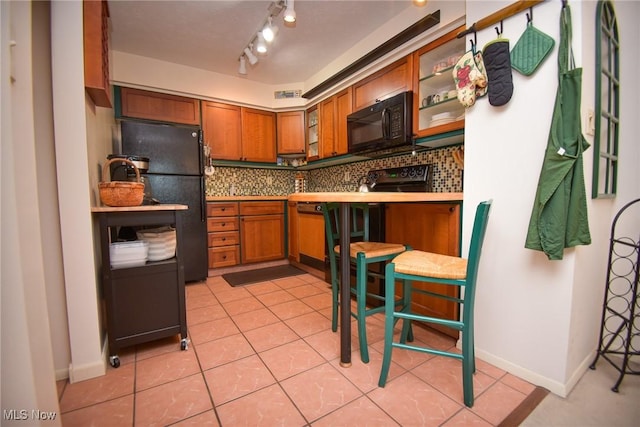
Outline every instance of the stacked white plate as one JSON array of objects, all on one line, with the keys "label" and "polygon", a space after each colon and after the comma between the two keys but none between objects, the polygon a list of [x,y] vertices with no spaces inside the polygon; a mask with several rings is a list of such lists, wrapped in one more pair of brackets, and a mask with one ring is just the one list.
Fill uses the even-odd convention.
[{"label": "stacked white plate", "polygon": [[432,116],[432,119],[429,124],[429,127],[439,126],[444,124],[453,122],[455,120],[452,116],[452,112],[445,112],[437,114],[436,114]]},{"label": "stacked white plate", "polygon": [[148,243],[149,247],[148,256],[148,261],[159,261],[168,259],[175,256],[176,244],[176,233],[174,228],[168,227],[161,227],[161,228],[141,230],[137,232],[138,239]]},{"label": "stacked white plate", "polygon": [[141,266],[145,264],[148,258],[149,243],[141,241],[128,241],[126,242],[116,242],[110,244],[110,253],[111,267],[115,269],[119,268],[123,268]]}]

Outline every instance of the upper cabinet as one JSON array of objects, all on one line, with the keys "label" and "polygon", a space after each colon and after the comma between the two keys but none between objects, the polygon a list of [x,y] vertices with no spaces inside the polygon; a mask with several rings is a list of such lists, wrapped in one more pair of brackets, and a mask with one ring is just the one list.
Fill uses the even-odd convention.
[{"label": "upper cabinet", "polygon": [[248,108],[222,103],[203,101],[202,125],[204,144],[209,146],[211,159],[222,160],[259,162],[276,163],[276,120],[275,113],[262,110]]},{"label": "upper cabinet", "polygon": [[203,102],[202,121],[202,125],[204,144],[209,146],[210,150],[210,157],[214,159],[235,160],[240,160],[242,156],[241,129],[241,107],[227,104],[212,102]]},{"label": "upper cabinet", "polygon": [[267,111],[242,107],[242,141],[243,161],[263,162],[276,163],[276,118],[275,113]]},{"label": "upper cabinet", "polygon": [[307,126],[306,130],[307,134],[307,161],[317,160],[319,157],[319,116],[318,107],[317,105],[307,110]]},{"label": "upper cabinet", "polygon": [[126,117],[137,118],[192,125],[200,125],[200,101],[196,99],[166,94],[153,92],[130,88],[122,87],[120,91],[122,116]]},{"label": "upper cabinet", "polygon": [[413,78],[412,55],[408,55],[357,83],[353,85],[353,110],[356,111],[373,104],[379,100],[385,99],[397,94],[411,89],[413,85]]},{"label": "upper cabinet", "polygon": [[455,36],[465,28],[461,27],[416,51],[413,59],[415,80],[414,87],[414,113],[413,122],[414,132],[418,138],[463,129],[465,109],[458,100],[456,87],[452,72],[459,58],[464,54],[466,40]]},{"label": "upper cabinet", "polygon": [[348,152],[347,135],[347,115],[352,112],[352,89],[348,88],[340,92],[319,104],[319,124],[320,122],[319,134],[320,158],[326,158],[345,154]]},{"label": "upper cabinet", "polygon": [[85,89],[93,101],[96,106],[110,108],[112,107],[111,96],[111,88],[109,80],[109,42],[108,19],[109,15],[107,2],[105,0],[99,1],[83,1],[83,17],[84,69]]},{"label": "upper cabinet", "polygon": [[305,124],[304,120],[305,116],[304,111],[291,111],[287,112],[281,112],[277,113],[277,154],[299,154],[302,156],[306,153],[305,144]]}]

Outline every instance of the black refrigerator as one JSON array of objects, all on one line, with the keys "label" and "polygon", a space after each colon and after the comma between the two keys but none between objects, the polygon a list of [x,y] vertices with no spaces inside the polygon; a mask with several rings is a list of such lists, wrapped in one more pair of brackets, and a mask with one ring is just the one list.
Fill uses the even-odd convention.
[{"label": "black refrigerator", "polygon": [[197,127],[133,121],[121,121],[121,154],[149,157],[149,168],[145,176],[150,184],[153,198],[164,204],[182,204],[188,206],[188,210],[183,213],[183,237],[185,281],[198,281],[206,279],[208,273],[205,184],[203,171],[204,165],[201,128]]}]

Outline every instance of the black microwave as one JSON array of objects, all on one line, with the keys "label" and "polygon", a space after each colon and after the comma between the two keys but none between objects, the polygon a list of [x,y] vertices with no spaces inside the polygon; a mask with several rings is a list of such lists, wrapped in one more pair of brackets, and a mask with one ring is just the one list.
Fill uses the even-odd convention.
[{"label": "black microwave", "polygon": [[412,91],[407,91],[381,101],[373,105],[360,110],[347,116],[348,153],[361,153],[365,151],[381,150],[411,144],[412,140]]}]

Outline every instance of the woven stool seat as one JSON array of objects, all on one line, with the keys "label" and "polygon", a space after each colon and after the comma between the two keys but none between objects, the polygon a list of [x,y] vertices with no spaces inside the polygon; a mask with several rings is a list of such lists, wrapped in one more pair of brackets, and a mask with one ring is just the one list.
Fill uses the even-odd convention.
[{"label": "woven stool seat", "polygon": [[[377,242],[356,242],[350,244],[350,256],[355,259],[359,253],[363,253],[366,259],[391,255],[399,254],[405,251],[406,249],[404,245],[400,244]],[[337,255],[340,253],[340,248],[337,244],[334,249]]]},{"label": "woven stool seat", "polygon": [[395,265],[395,271],[399,273],[447,279],[465,279],[467,271],[467,260],[462,258],[415,250],[399,254],[393,261]]}]

